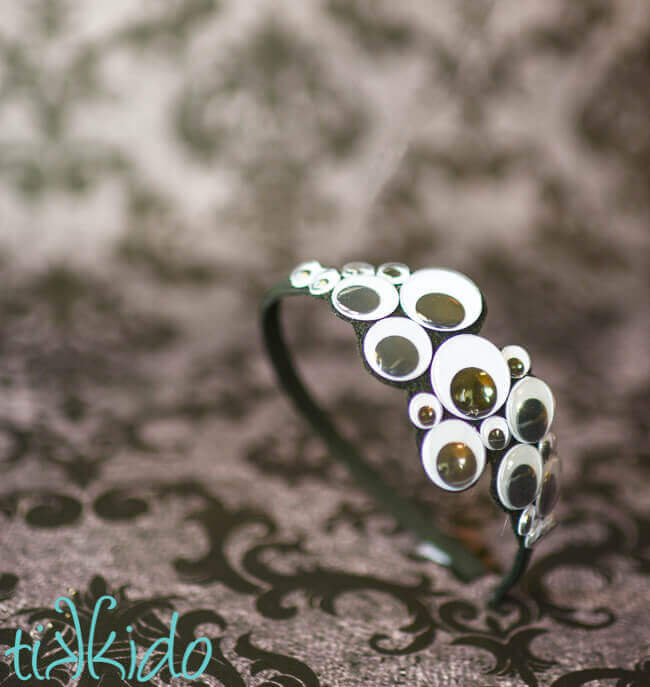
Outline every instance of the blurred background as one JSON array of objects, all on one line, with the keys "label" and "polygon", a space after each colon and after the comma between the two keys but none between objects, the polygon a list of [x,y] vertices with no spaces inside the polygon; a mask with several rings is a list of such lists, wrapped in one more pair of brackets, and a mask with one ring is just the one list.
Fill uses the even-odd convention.
[{"label": "blurred background", "polygon": [[[363,572],[415,570],[456,582],[403,554],[401,534],[373,524],[376,514],[280,397],[260,348],[256,310],[263,291],[306,258],[339,268],[350,260],[447,266],[468,273],[486,294],[489,312],[484,333],[499,346],[515,342],[529,348],[535,373],[548,381],[558,398],[556,429],[564,455],[567,522],[535,579],[541,580],[558,559],[575,568],[544,596],[547,656],[560,649],[547,608],[613,608],[627,627],[637,628],[639,608],[649,609],[648,307],[650,176],[650,5],[643,0],[458,1],[230,0],[111,1],[29,0],[0,4],[0,379],[2,383],[0,476],[6,504],[1,568],[12,574],[25,604],[55,597],[62,582],[83,587],[94,572],[144,591],[202,582],[201,603],[241,613],[240,596],[225,593],[218,572],[180,573],[169,563],[177,555],[195,556],[228,519],[222,512],[200,527],[182,520],[188,509],[166,503],[150,480],[169,480],[168,492],[193,477],[228,507],[264,508],[280,533],[306,537],[317,560]],[[307,376],[375,462],[418,501],[452,523],[464,518],[479,550],[502,525],[489,500],[486,481],[452,505],[424,479],[400,400],[362,372],[350,331],[320,308],[296,303],[289,316]],[[647,625],[626,648],[616,643],[620,625],[575,641],[575,658],[562,666],[632,665],[650,645]],[[604,574],[593,551],[582,554],[573,546],[594,519],[584,509],[600,512],[605,528],[623,528],[599,554],[624,556],[616,572]],[[367,630],[356,615],[358,625],[304,649],[326,676],[338,643],[366,646]],[[269,631],[280,643],[330,625],[308,609],[293,628]],[[123,482],[147,485],[134,502],[106,498]],[[496,566],[508,559],[511,543],[502,537],[489,557]],[[45,494],[62,521],[32,515]],[[370,652],[362,662],[377,672],[379,654]],[[458,594],[480,599],[489,584]],[[407,670],[436,672],[400,658]],[[31,541],[25,550],[9,543],[17,538]]]}]

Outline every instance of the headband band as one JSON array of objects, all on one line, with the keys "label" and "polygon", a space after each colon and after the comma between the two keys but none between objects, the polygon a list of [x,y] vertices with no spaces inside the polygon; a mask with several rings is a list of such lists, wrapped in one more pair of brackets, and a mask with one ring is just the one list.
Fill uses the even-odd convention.
[{"label": "headband band", "polygon": [[526,571],[534,543],[556,524],[552,511],[559,495],[559,461],[550,429],[556,404],[547,384],[530,375],[530,356],[521,346],[507,346],[500,351],[491,342],[477,335],[487,312],[484,297],[471,279],[455,271],[437,268],[419,270],[413,273],[402,263],[387,263],[376,269],[367,263],[347,263],[340,272],[311,261],[298,265],[289,276],[268,291],[260,307],[264,343],[281,385],[301,414],[325,442],[331,455],[348,469],[359,485],[386,511],[420,539],[428,557],[450,568],[462,581],[469,582],[486,573],[482,562],[461,543],[440,531],[379,474],[339,432],[327,414],[316,403],[296,371],[280,325],[280,303],[289,296],[308,295],[326,300],[336,315],[352,324],[366,370],[383,382],[406,391],[409,399],[408,416],[414,426],[424,470],[436,485],[448,491],[463,491],[473,486],[489,463],[493,472],[490,491],[494,501],[507,512],[518,546],[512,566],[494,591],[490,601],[497,604]]}]

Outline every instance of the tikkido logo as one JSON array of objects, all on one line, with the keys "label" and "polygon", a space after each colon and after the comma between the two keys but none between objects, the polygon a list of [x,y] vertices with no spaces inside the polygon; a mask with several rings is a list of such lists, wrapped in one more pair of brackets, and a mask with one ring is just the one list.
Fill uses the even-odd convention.
[{"label": "tikkido logo", "polygon": [[[147,650],[139,661],[135,642],[130,635],[128,641],[129,664],[127,668],[123,663],[105,656],[110,651],[117,634],[112,629],[103,644],[97,645],[96,630],[101,608],[104,603],[109,611],[117,606],[116,599],[108,594],[97,599],[93,611],[85,648],[83,635],[78,613],[73,600],[63,596],[59,597],[53,606],[56,612],[64,614],[67,621],[73,623],[75,639],[66,641],[58,629],[54,634],[58,647],[48,648],[47,655],[60,656],[62,650],[65,655],[44,665],[45,661],[38,655],[41,643],[38,639],[31,644],[22,642],[22,629],[17,629],[13,647],[5,651],[5,656],[13,656],[13,669],[19,680],[49,680],[53,670],[67,664],[76,664],[76,669],[70,680],[79,679],[86,666],[89,676],[98,680],[102,677],[96,670],[98,663],[118,670],[122,680],[135,678],[139,682],[148,682],[166,665],[172,677],[182,677],[188,680],[196,679],[204,672],[212,656],[212,644],[207,637],[196,638],[187,645],[183,654],[180,672],[176,669],[173,658],[176,654],[174,646],[178,613],[173,611],[168,635],[156,639]],[[198,669],[190,674],[188,667],[191,655],[203,643],[204,651],[197,652],[203,659]],[[153,657],[157,658],[163,653],[156,664],[147,674],[146,667]],[[128,624],[124,629],[130,634],[134,628]],[[39,624],[35,629],[41,633],[44,627]],[[71,649],[76,637],[76,652]],[[122,656],[127,651],[119,651]],[[27,657],[31,652],[31,662]]]}]

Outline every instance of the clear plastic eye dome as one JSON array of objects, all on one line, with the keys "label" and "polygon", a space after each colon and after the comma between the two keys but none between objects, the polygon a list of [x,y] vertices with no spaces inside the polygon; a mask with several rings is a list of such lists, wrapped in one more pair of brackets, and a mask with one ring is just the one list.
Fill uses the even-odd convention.
[{"label": "clear plastic eye dome", "polygon": [[519,379],[526,375],[529,371],[531,366],[530,354],[523,347],[516,345],[510,345],[504,347],[502,350],[502,354],[508,365],[511,375],[513,379]]},{"label": "clear plastic eye dome", "polygon": [[534,501],[539,492],[543,470],[542,459],[536,448],[527,444],[517,444],[506,453],[501,462],[497,472],[496,483],[498,496],[502,504],[507,508],[513,510],[522,509]]},{"label": "clear plastic eye dome", "polygon": [[561,464],[558,455],[553,455],[543,464],[543,472],[540,492],[537,498],[537,511],[541,517],[547,517],[554,509],[559,499],[561,478]]},{"label": "clear plastic eye dome", "polygon": [[388,262],[379,266],[377,270],[377,275],[382,277],[394,284],[401,284],[409,278],[410,274],[410,270],[406,264],[395,262]]},{"label": "clear plastic eye dome", "polygon": [[473,281],[457,271],[436,268],[417,270],[403,283],[400,292],[400,302],[405,313],[413,320],[428,328],[443,331],[457,331],[466,328],[475,322],[481,314],[483,305],[481,292]]},{"label": "clear plastic eye dome", "polygon": [[472,334],[462,334],[450,338],[441,344],[434,356],[431,368],[431,381],[433,390],[445,408],[456,416],[472,420],[484,418],[494,413],[505,403],[510,387],[510,374],[506,363],[498,348],[486,339]]},{"label": "clear plastic eye dome", "polygon": [[374,372],[387,379],[394,381],[407,381],[415,378],[425,373],[431,361],[433,349],[429,336],[423,328],[407,318],[397,316],[384,318],[371,326],[366,333],[363,342],[363,354],[368,364]]},{"label": "clear plastic eye dome", "polygon": [[399,304],[399,295],[394,285],[384,278],[369,274],[358,274],[341,279],[332,290],[331,301],[336,310],[345,316],[353,319],[365,321],[378,320],[392,314]]},{"label": "clear plastic eye dome", "polygon": [[506,404],[506,416],[511,432],[519,441],[527,443],[537,443],[546,435],[551,426],[554,417],[555,405],[553,394],[546,383],[535,377],[528,376],[518,381],[512,388]]},{"label": "clear plastic eye dome", "polygon": [[342,277],[348,277],[360,275],[373,275],[375,272],[374,266],[370,263],[359,261],[354,261],[345,264],[341,271]]},{"label": "clear plastic eye dome", "polygon": [[439,400],[431,393],[421,392],[414,395],[410,400],[408,411],[411,422],[420,429],[429,429],[438,423],[442,419],[443,410]]},{"label": "clear plastic eye dome", "polygon": [[481,438],[486,448],[493,450],[500,450],[505,448],[509,443],[511,435],[506,420],[500,416],[493,415],[484,420],[481,425],[480,432]]},{"label": "clear plastic eye dome", "polygon": [[315,276],[324,270],[323,266],[318,261],[312,260],[298,264],[292,271],[290,277],[290,283],[295,288],[303,288],[309,286]]},{"label": "clear plastic eye dome", "polygon": [[428,477],[440,488],[450,491],[461,491],[470,487],[480,478],[485,466],[485,448],[477,431],[469,424],[460,420],[452,419],[440,422],[424,436],[421,447],[421,460]]},{"label": "clear plastic eye dome", "polygon": [[341,277],[339,273],[336,269],[330,268],[317,273],[310,283],[309,286],[309,290],[312,295],[321,295],[327,293],[332,290]]}]

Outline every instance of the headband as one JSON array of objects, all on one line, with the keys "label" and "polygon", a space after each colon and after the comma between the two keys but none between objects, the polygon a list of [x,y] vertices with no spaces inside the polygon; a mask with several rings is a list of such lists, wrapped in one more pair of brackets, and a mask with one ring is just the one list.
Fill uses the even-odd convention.
[{"label": "headband", "polygon": [[556,400],[547,384],[531,374],[530,356],[522,346],[508,345],[500,349],[478,334],[487,313],[486,301],[475,283],[465,275],[449,269],[429,268],[411,272],[406,265],[394,262],[382,264],[377,269],[365,262],[348,263],[339,271],[310,260],[297,266],[288,277],[269,290],[262,302],[261,317],[265,347],[282,386],[298,410],[324,440],[332,456],[344,464],[360,486],[392,516],[421,540],[420,551],[453,571],[463,581],[469,582],[486,573],[482,562],[460,542],[437,529],[414,505],[401,496],[338,430],[326,412],[317,405],[297,373],[282,333],[279,315],[281,301],[288,296],[307,295],[326,300],[335,314],[353,326],[364,366],[376,379],[407,392],[407,416],[414,428],[422,466],[435,486],[454,493],[472,488],[489,465],[491,472],[490,492],[495,503],[507,513],[518,545],[512,565],[492,594],[491,603],[499,603],[526,570],[534,544],[556,524],[553,510],[559,497],[560,464],[551,428]]}]

